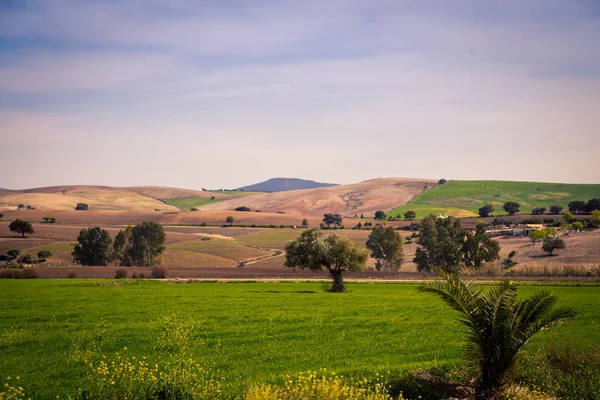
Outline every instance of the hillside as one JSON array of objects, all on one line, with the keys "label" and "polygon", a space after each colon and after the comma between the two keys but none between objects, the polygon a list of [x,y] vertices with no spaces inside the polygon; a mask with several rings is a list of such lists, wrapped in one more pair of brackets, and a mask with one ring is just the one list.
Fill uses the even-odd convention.
[{"label": "hillside", "polygon": [[87,203],[92,210],[160,211],[177,211],[178,209],[159,200],[122,188],[99,186],[56,186],[16,191],[0,192],[0,209],[15,209],[19,204],[30,205],[39,210],[73,210],[78,203]]},{"label": "hillside", "polygon": [[389,210],[398,205],[405,203],[423,191],[426,186],[430,187],[436,184],[437,180],[433,180],[402,178],[381,178],[348,185],[341,185],[322,188],[260,194],[249,197],[225,201],[201,207],[201,210],[232,210],[240,206],[246,206],[253,210],[260,210],[266,212],[282,212],[306,215],[322,215],[326,213],[337,213],[347,216],[359,215],[363,213],[367,216],[372,216],[376,210]]},{"label": "hillside", "polygon": [[495,210],[494,215],[501,215],[505,214],[502,207],[505,202],[516,201],[521,205],[521,213],[530,213],[534,207],[544,207],[548,209],[551,205],[560,205],[566,209],[569,202],[575,200],[588,200],[595,197],[600,197],[600,184],[573,184],[503,181],[465,181],[455,180],[421,193],[408,203],[393,209],[389,214],[394,215],[400,215],[409,210],[417,211],[417,218],[421,218],[430,213],[462,217],[477,216],[478,209],[484,205],[490,203],[494,205]]},{"label": "hillside", "polygon": [[299,179],[295,178],[273,178],[266,181],[255,184],[242,187],[237,190],[247,191],[270,192],[280,192],[296,190],[311,189],[325,187],[337,186],[337,184],[325,183],[321,183],[310,180]]}]

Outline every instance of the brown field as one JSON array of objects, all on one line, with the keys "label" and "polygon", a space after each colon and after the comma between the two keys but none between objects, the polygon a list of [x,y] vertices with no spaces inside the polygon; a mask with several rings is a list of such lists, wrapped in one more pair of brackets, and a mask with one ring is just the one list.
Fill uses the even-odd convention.
[{"label": "brown field", "polygon": [[351,216],[363,213],[371,217],[377,209],[386,211],[404,204],[423,191],[426,185],[431,186],[437,184],[434,180],[399,178],[380,178],[353,184],[322,188],[273,193],[258,194],[248,198],[238,198],[204,206],[199,209],[216,211],[232,210],[240,206],[247,206],[254,210],[269,212],[282,211],[293,214],[322,216],[325,212],[338,213],[344,216]]}]

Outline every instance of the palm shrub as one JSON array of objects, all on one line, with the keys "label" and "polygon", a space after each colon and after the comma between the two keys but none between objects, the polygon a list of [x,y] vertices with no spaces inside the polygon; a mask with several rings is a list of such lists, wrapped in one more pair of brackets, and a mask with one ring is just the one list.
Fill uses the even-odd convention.
[{"label": "palm shrub", "polygon": [[437,294],[449,305],[460,313],[459,321],[466,329],[467,337],[466,358],[475,364],[479,373],[476,390],[478,398],[488,398],[500,388],[520,349],[535,334],[544,329],[576,316],[576,312],[570,308],[556,307],[557,298],[550,290],[543,290],[523,299],[517,299],[517,286],[508,280],[500,284],[493,285],[486,290],[476,285],[464,282],[457,276],[437,270],[446,282],[438,281],[419,285],[419,291]]}]

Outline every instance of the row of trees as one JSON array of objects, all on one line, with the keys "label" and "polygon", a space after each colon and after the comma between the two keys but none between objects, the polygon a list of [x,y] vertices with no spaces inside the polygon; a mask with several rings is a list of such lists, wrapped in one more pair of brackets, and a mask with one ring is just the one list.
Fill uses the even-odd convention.
[{"label": "row of trees", "polygon": [[485,234],[485,228],[482,223],[478,223],[474,232],[469,232],[462,228],[459,220],[448,218],[437,218],[430,214],[420,224],[417,243],[421,245],[416,251],[414,261],[419,271],[429,272],[434,266],[446,272],[456,273],[463,267],[480,268],[484,262],[490,262],[499,258],[500,245]]},{"label": "row of trees", "polygon": [[92,266],[104,266],[114,261],[124,266],[153,266],[157,261],[165,249],[165,233],[162,226],[154,222],[145,222],[135,226],[128,226],[126,230],[118,233],[113,241],[108,231],[99,227],[93,227],[81,230],[72,254],[75,263]]},{"label": "row of trees", "polygon": [[[600,210],[600,198],[592,198],[587,203],[583,201],[572,201],[568,203],[569,212],[573,214],[590,214],[597,210]],[[519,212],[521,207],[519,203],[512,201],[504,203],[503,208],[509,215],[513,215]],[[477,210],[480,217],[489,217],[493,211],[494,213],[494,204],[487,204]],[[563,207],[559,205],[552,205],[549,209],[549,214],[560,214],[563,209]],[[535,207],[532,211],[532,215],[542,215],[548,210],[544,207]]]}]

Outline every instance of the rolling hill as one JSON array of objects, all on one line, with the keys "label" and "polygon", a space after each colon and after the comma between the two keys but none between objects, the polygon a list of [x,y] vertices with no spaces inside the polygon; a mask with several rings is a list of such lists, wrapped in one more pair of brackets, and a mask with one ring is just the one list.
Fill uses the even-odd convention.
[{"label": "rolling hill", "polygon": [[566,209],[569,202],[575,200],[582,200],[586,201],[592,198],[600,197],[600,184],[570,184],[508,181],[470,181],[452,180],[443,185],[437,186],[418,195],[407,204],[401,205],[388,213],[392,215],[400,215],[409,210],[414,210],[417,214],[417,218],[421,218],[431,213],[461,217],[476,217],[479,208],[488,203],[493,204],[495,209],[494,215],[506,215],[502,207],[505,202],[516,201],[521,205],[521,212],[530,214],[533,208],[538,207],[548,208],[552,205],[560,205]]},{"label": "rolling hill", "polygon": [[242,187],[237,190],[264,192],[280,192],[296,190],[311,189],[325,187],[338,186],[337,184],[325,183],[321,183],[310,180],[299,179],[295,178],[273,178],[266,181],[255,184]]},{"label": "rolling hill", "polygon": [[266,212],[282,212],[306,215],[322,215],[326,213],[338,213],[344,216],[350,216],[364,214],[372,217],[376,210],[389,210],[408,201],[423,191],[425,187],[430,187],[436,185],[437,180],[401,178],[380,178],[353,184],[312,189],[260,194],[249,197],[225,201],[201,207],[200,210],[233,210],[237,207],[244,206]]}]

